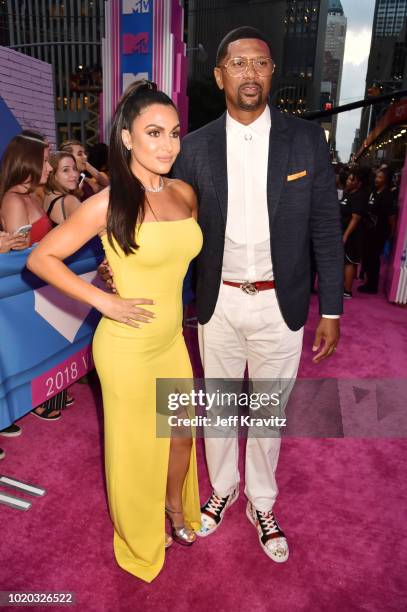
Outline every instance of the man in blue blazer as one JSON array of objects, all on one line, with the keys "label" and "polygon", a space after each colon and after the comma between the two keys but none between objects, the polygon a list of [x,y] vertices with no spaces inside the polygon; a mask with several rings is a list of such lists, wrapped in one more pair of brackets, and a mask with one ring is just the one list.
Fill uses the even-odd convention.
[{"label": "man in blue blazer", "polygon": [[[302,349],[303,327],[307,318],[310,296],[310,246],[312,242],[317,267],[321,318],[317,326],[313,348],[315,364],[331,355],[339,341],[339,316],[342,312],[343,282],[343,250],[336,187],[324,133],[319,125],[281,113],[267,104],[274,68],[271,50],[266,37],[255,28],[243,27],[228,33],[219,45],[214,73],[217,84],[225,93],[227,112],[218,119],[185,137],[172,175],[189,183],[196,191],[199,203],[199,222],[205,239],[197,264],[197,306],[201,357],[206,378],[242,379],[247,364],[250,379],[270,380],[295,379]],[[272,511],[278,492],[275,476],[280,446],[280,437],[249,435],[246,447],[245,493],[248,499],[246,515],[257,530],[260,544],[267,555],[276,562],[286,562],[289,552],[286,538]],[[236,436],[213,437],[209,434],[205,439],[206,456],[213,493],[202,509],[201,537],[212,534],[219,526],[227,510],[239,495],[238,444]]]}]

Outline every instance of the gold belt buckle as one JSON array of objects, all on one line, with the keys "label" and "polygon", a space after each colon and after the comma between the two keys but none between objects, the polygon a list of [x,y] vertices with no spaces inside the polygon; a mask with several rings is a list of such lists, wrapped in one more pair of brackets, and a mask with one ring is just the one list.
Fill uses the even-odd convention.
[{"label": "gold belt buckle", "polygon": [[240,287],[242,290],[244,292],[250,295],[254,295],[258,293],[258,289],[256,288],[255,284],[248,282],[246,282],[242,284],[241,283]]}]

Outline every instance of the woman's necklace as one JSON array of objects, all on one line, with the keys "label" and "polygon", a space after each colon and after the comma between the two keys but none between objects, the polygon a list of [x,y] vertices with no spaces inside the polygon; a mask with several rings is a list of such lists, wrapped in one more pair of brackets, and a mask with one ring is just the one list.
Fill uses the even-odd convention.
[{"label": "woman's necklace", "polygon": [[160,178],[160,182],[159,186],[155,188],[153,187],[151,187],[151,188],[144,185],[143,186],[144,190],[147,192],[158,193],[162,191],[164,187],[164,181],[161,175]]}]

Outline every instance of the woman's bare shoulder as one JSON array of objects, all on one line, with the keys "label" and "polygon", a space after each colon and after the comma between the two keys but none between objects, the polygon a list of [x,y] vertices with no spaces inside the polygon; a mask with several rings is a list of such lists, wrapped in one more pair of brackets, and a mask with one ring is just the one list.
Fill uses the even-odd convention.
[{"label": "woman's bare shoulder", "polygon": [[64,196],[65,205],[66,204],[68,204],[70,206],[77,206],[81,205],[81,204],[80,200],[74,195],[69,193]]},{"label": "woman's bare shoulder", "polygon": [[80,223],[90,224],[92,227],[97,228],[96,233],[106,226],[107,214],[109,199],[109,189],[106,188],[82,202],[68,218],[75,223]]},{"label": "woman's bare shoulder", "polygon": [[178,190],[186,194],[195,194],[194,190],[193,189],[189,184],[184,181],[180,179],[172,179],[166,178],[165,181],[166,186],[167,186],[173,189]]},{"label": "woman's bare shoulder", "polygon": [[195,192],[191,186],[187,183],[179,179],[166,179],[166,186],[171,189],[184,199],[188,205],[192,209],[190,210],[195,210],[197,205],[197,200]]},{"label": "woman's bare shoulder", "polygon": [[4,195],[2,199],[0,207],[4,210],[11,206],[16,207],[16,206],[24,208],[26,207],[26,195],[15,191],[9,190]]}]

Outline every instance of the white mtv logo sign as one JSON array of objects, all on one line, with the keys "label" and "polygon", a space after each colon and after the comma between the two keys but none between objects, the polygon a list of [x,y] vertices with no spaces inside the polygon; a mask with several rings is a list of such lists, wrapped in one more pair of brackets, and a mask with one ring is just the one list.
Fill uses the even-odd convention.
[{"label": "white mtv logo sign", "polygon": [[150,4],[151,0],[123,0],[123,5],[122,14],[143,13],[150,13]]},{"label": "white mtv logo sign", "polygon": [[129,85],[131,85],[134,81],[143,80],[143,79],[148,80],[149,76],[148,72],[140,72],[136,74],[132,73],[123,73],[122,77],[123,91],[125,91]]}]

